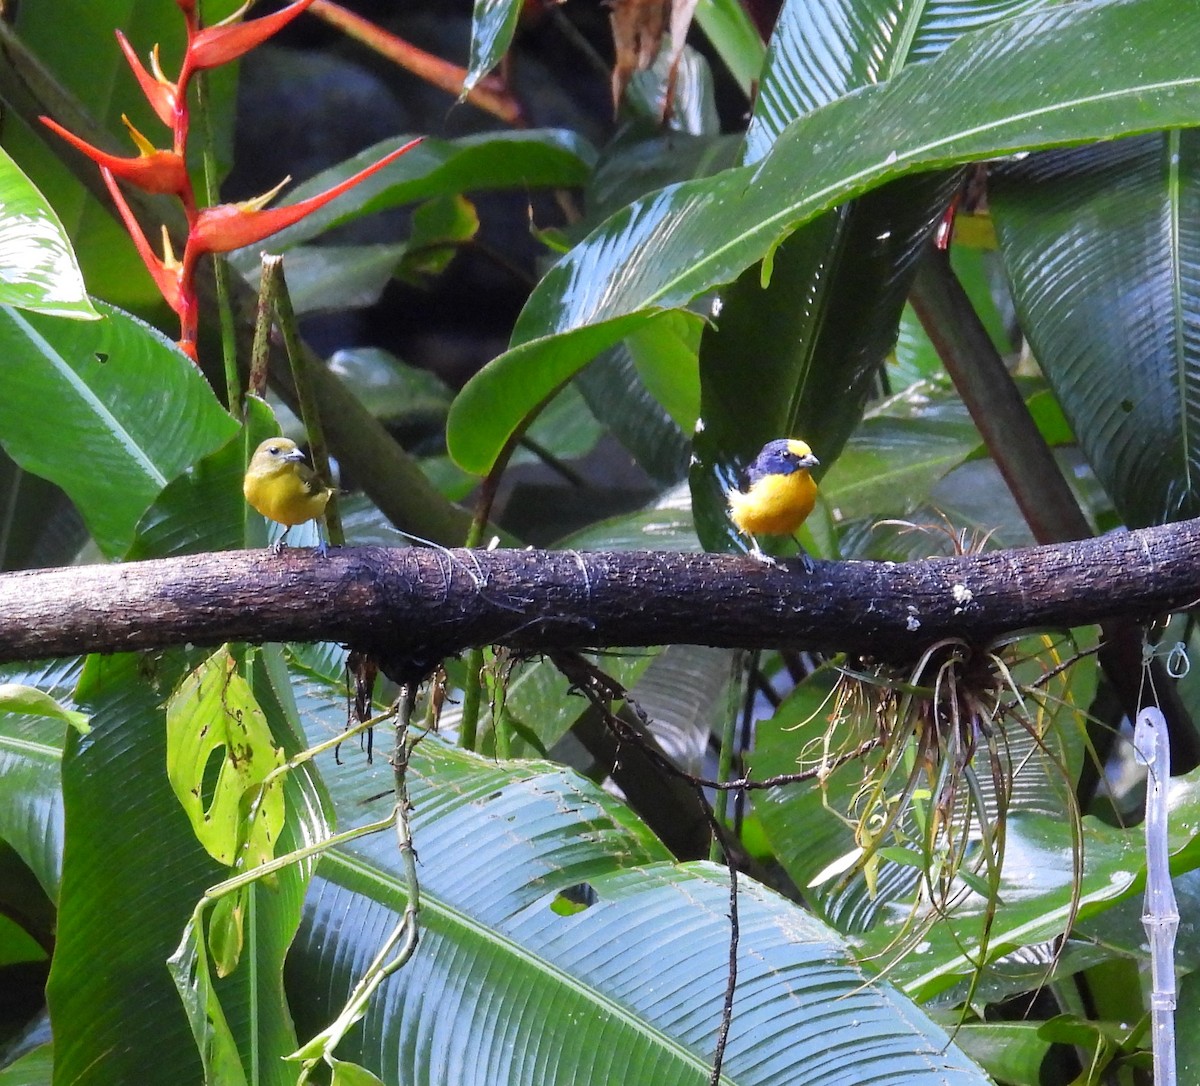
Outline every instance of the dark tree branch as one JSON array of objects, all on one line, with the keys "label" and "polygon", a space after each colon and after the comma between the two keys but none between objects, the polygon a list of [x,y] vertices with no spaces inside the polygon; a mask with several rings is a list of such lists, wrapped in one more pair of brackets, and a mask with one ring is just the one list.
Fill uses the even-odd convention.
[{"label": "dark tree branch", "polygon": [[312,552],[222,552],[136,563],[16,572],[0,576],[0,660],[238,641],[339,641],[371,653],[395,679],[420,677],[443,658],[478,644],[500,644],[528,652],[597,647],[686,643],[755,648],[786,646],[848,651],[898,661],[910,659],[935,640],[954,636],[975,644],[1027,628],[1067,628],[1121,616],[1143,620],[1188,606],[1200,599],[1200,520],[1064,544],[908,563],[818,562],[811,576],[797,567],[769,569],[745,557],[672,553],[345,548],[322,560]]}]

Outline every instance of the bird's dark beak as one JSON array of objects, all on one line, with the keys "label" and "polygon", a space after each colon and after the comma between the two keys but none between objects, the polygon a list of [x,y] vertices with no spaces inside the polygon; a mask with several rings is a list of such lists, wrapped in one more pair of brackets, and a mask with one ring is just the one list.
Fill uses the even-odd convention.
[{"label": "bird's dark beak", "polygon": [[815,455],[810,454],[799,458],[798,465],[802,468],[809,469],[819,466],[820,462]]}]

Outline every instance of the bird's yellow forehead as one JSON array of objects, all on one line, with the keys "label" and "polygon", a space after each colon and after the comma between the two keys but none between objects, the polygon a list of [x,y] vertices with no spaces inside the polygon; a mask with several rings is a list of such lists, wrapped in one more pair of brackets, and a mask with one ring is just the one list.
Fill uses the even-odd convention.
[{"label": "bird's yellow forehead", "polygon": [[813,456],[810,446],[804,441],[790,438],[787,442],[788,451],[799,457]]},{"label": "bird's yellow forehead", "polygon": [[295,442],[286,438],[276,437],[264,440],[256,449],[256,455],[269,453],[277,455],[295,451],[297,447]]}]

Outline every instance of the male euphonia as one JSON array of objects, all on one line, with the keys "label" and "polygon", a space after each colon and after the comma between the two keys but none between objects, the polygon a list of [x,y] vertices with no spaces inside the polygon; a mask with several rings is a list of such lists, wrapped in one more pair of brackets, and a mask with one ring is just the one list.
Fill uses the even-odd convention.
[{"label": "male euphonia", "polygon": [[[264,440],[254,453],[244,479],[243,490],[245,498],[252,507],[267,518],[290,528],[322,516],[332,493],[306,461],[296,443],[286,438],[277,437]],[[278,551],[287,533],[285,529],[284,535],[271,549]],[[323,540],[319,551],[326,552]]]},{"label": "male euphonia", "polygon": [[[728,510],[732,523],[751,541],[750,556],[768,565],[774,565],[775,561],[761,551],[756,538],[758,534],[791,535],[800,527],[814,509],[818,488],[809,471],[820,463],[804,440],[778,439],[767,443],[747,469],[743,487],[728,492]],[[811,566],[805,554],[806,568]]]}]

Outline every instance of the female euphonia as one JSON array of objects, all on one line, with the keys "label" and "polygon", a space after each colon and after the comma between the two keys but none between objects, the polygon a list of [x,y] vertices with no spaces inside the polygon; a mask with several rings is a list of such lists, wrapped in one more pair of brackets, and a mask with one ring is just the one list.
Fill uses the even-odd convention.
[{"label": "female euphonia", "polygon": [[[332,493],[306,461],[304,455],[293,441],[280,437],[266,439],[256,449],[244,478],[243,491],[247,502],[262,515],[288,528],[321,517]],[[287,533],[285,529],[284,535],[271,549],[280,550]],[[319,551],[326,552],[323,540]]]}]

